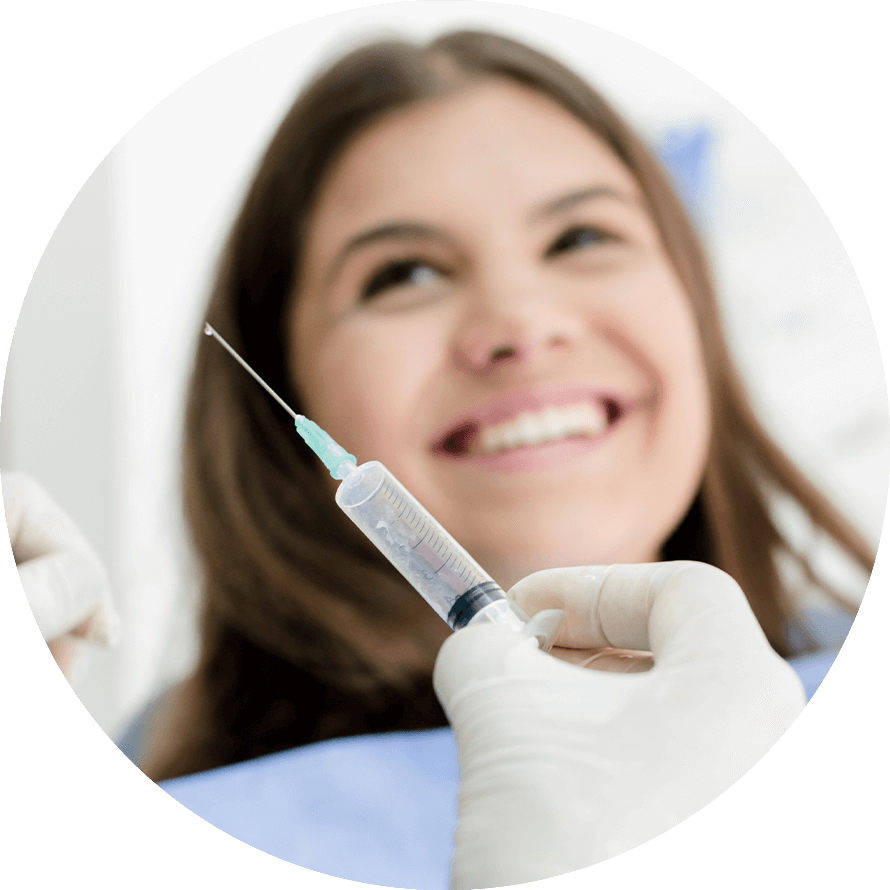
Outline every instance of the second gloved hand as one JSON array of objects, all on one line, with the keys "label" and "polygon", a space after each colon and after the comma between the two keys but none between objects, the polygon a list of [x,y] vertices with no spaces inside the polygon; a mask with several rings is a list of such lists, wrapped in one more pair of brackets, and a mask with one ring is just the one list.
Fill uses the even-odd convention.
[{"label": "second gloved hand", "polygon": [[98,556],[73,521],[40,484],[29,475],[17,472],[2,472],[2,489],[6,520],[19,577],[39,628],[59,666],[70,680],[78,657],[80,643],[86,641],[105,646],[116,645],[120,631],[120,620],[113,603],[106,573]]},{"label": "second gloved hand", "polygon": [[653,652],[655,666],[646,673],[611,673],[584,668],[539,652],[520,636],[495,624],[466,628],[445,641],[436,663],[434,683],[457,738],[461,775],[459,814],[451,882],[456,890],[527,882],[580,869],[624,852],[668,830],[713,800],[758,761],[792,723],[804,706],[803,688],[793,670],[771,649],[737,584],[721,571],[695,562],[550,570],[525,578],[509,594],[530,615],[546,608],[563,608],[568,618],[556,642],[566,656],[610,646]]}]

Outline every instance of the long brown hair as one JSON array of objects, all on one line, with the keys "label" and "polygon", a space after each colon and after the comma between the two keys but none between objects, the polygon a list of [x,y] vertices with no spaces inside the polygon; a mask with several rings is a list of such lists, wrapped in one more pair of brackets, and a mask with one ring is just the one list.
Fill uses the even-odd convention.
[{"label": "long brown hair", "polygon": [[[446,627],[336,508],[319,466],[276,404],[216,345],[204,340],[198,348],[187,408],[184,457],[185,510],[203,573],[202,651],[196,674],[182,687],[173,750],[157,752],[146,769],[156,780],[214,767],[317,740],[360,733],[440,726],[445,720],[431,687],[431,668]],[[865,542],[775,445],[754,416],[725,344],[708,264],[686,212],[656,159],[604,99],[574,73],[539,52],[497,35],[464,31],[446,35],[423,47],[396,41],[379,42],[351,52],[316,78],[300,95],[268,147],[225,248],[206,316],[258,372],[299,412],[301,400],[286,370],[291,347],[284,323],[300,271],[302,244],[320,186],[340,155],[366,127],[389,112],[451,93],[472,79],[507,78],[553,99],[603,139],[636,178],[694,308],[710,380],[713,439],[701,488],[685,517],[663,548],[664,559],[696,559],[722,567],[738,580],[774,649],[788,655],[787,625],[796,613],[775,561],[783,553],[814,578],[805,554],[795,552],[772,518],[766,489],[786,495],[863,567],[870,570],[874,556]]]}]

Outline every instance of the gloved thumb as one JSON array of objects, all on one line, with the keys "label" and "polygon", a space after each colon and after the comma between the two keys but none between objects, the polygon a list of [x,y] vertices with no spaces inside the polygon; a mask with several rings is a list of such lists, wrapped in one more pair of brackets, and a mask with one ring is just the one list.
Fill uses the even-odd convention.
[{"label": "gloved thumb", "polygon": [[447,714],[452,718],[463,701],[492,686],[509,686],[519,690],[530,690],[529,680],[538,681],[569,666],[540,652],[535,639],[498,624],[486,623],[462,629],[447,639],[441,648],[436,661],[433,677],[434,689]]}]

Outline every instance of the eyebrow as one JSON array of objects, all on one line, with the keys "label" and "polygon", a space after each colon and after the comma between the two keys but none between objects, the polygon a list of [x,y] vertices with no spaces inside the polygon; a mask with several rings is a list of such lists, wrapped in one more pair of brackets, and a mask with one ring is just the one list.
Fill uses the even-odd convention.
[{"label": "eyebrow", "polygon": [[[330,282],[336,277],[350,255],[364,247],[375,243],[396,240],[429,240],[452,241],[451,237],[441,229],[419,222],[395,221],[381,224],[362,231],[353,236],[339,251],[331,264],[326,277]],[[607,186],[589,186],[563,194],[547,201],[533,209],[529,216],[530,221],[548,217],[572,208],[578,204],[598,199],[613,199],[628,204],[638,203],[632,196]]]}]

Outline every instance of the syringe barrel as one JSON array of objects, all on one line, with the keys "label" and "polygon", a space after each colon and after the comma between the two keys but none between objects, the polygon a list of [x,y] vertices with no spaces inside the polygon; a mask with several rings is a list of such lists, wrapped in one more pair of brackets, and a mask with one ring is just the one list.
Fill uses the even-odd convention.
[{"label": "syringe barrel", "polygon": [[384,465],[376,461],[368,461],[347,474],[338,488],[336,498],[338,505],[453,629],[457,630],[475,620],[491,620],[522,630],[524,622],[498,585],[398,481]]}]

